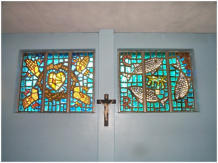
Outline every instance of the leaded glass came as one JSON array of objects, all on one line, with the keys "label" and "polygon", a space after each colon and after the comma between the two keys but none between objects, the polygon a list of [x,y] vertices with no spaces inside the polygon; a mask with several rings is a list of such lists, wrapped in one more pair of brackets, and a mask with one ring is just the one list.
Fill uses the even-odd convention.
[{"label": "leaded glass came", "polygon": [[23,56],[20,87],[18,112],[93,112],[94,98],[94,51],[68,51],[64,52],[25,52]]},{"label": "leaded glass came", "polygon": [[120,112],[190,112],[195,111],[195,107],[194,92],[192,78],[192,70],[190,52],[174,51],[119,51],[119,62],[120,98]]}]

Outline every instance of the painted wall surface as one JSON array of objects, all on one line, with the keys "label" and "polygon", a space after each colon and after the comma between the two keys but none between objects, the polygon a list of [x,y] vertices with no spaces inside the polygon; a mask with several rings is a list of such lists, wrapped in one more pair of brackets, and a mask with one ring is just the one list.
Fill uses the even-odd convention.
[{"label": "painted wall surface", "polygon": [[[138,34],[130,33],[117,33],[115,36],[115,54],[118,48],[138,48],[189,49],[194,49],[194,72],[195,86],[197,97],[197,101],[199,106],[200,112],[194,113],[137,113],[133,114],[129,113],[122,113],[116,114],[115,123],[115,160],[118,161],[216,161],[216,34],[183,34],[137,33]],[[118,88],[116,85],[116,89],[118,93]]]},{"label": "painted wall surface", "polygon": [[98,50],[98,33],[64,33],[66,34],[59,33],[57,34],[4,34],[2,38],[2,160],[5,161],[96,161],[98,156],[97,147],[97,114],[89,113],[81,114],[50,113],[16,113],[16,97],[18,88],[19,68],[19,51],[22,49],[94,49]]},{"label": "painted wall surface", "polygon": [[[99,160],[130,161],[216,161],[216,34],[171,34],[149,33],[114,33],[110,30],[102,30],[100,34],[94,33],[21,34],[3,34],[2,39],[2,161],[95,161]],[[119,103],[110,109],[111,118],[109,128],[103,128],[103,115],[102,106],[98,105],[96,113],[88,114],[77,114],[39,113],[35,114],[15,113],[16,108],[19,72],[19,50],[24,49],[96,49],[96,98],[102,98],[105,91],[109,91],[111,98],[118,98],[117,48],[145,48],[194,49],[194,72],[196,93],[200,112],[194,113],[118,113],[118,109]],[[111,80],[106,74],[112,76],[114,71],[114,76]],[[113,58],[108,56],[113,54]],[[105,67],[103,62],[107,62]],[[106,84],[102,82],[107,80]],[[110,84],[114,85],[114,89]]]}]

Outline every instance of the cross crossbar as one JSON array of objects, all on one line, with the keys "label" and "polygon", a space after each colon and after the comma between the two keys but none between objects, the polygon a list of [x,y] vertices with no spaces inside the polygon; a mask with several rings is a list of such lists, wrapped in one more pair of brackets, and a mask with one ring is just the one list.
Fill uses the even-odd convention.
[{"label": "cross crossbar", "polygon": [[104,126],[108,126],[108,122],[109,123],[108,121],[109,117],[109,106],[107,105],[112,104],[116,104],[116,100],[115,99],[111,100],[109,100],[109,94],[104,94],[104,99],[99,99],[97,100],[97,104],[104,104]]}]

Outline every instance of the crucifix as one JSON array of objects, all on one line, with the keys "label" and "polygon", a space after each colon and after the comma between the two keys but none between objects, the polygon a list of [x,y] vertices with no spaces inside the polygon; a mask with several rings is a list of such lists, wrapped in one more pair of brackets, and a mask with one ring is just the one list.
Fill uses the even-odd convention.
[{"label": "crucifix", "polygon": [[116,100],[115,99],[111,100],[109,100],[109,94],[104,94],[104,99],[98,100],[97,99],[97,104],[104,104],[104,126],[108,126],[108,122],[109,114],[108,116],[109,112],[108,114],[109,110],[109,106],[107,105],[112,104],[116,104]]}]

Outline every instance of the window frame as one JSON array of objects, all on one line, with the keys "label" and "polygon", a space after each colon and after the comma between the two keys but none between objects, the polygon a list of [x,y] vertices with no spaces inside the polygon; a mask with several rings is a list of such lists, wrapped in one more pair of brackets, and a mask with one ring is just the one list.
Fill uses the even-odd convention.
[{"label": "window frame", "polygon": [[[95,99],[96,99],[95,94],[96,96],[95,92],[96,88],[95,89],[96,75],[96,60],[95,56],[96,54],[96,50],[94,49],[51,49],[39,50],[33,49],[35,50],[29,49],[21,49],[19,53],[19,68],[18,72],[19,76],[18,77],[18,81],[19,81],[17,85],[18,85],[17,90],[18,88],[17,95],[17,99],[16,113],[35,113],[33,114],[42,113],[80,113],[84,114],[88,113],[94,113],[96,112]],[[45,99],[44,95],[45,93],[44,91],[46,83],[43,82],[42,98],[41,111],[33,112],[35,111],[19,111],[20,101],[21,86],[22,76],[22,70],[23,66],[24,56],[26,53],[31,53],[33,54],[40,53],[44,55],[44,62],[48,62],[47,61],[48,53],[53,53],[51,54],[58,53],[68,53],[68,58],[69,56],[69,54],[76,53],[81,53],[79,52],[89,53],[87,52],[92,52],[93,58],[93,84],[92,111],[90,112],[87,111],[83,112],[74,111],[70,111],[69,104],[70,106],[68,99],[70,99],[70,89],[68,92],[68,81],[67,82],[67,101],[66,105],[67,105],[66,111],[44,111],[44,106],[43,102]],[[47,64],[48,63],[44,64],[43,72],[43,76],[48,72],[46,71],[44,71],[47,66]],[[69,58],[68,62],[68,67],[69,67],[73,64],[71,63]],[[71,79],[68,79],[66,80],[70,80]],[[69,71],[70,70],[66,71],[69,72]],[[46,79],[45,78],[45,77],[42,78]]]},{"label": "window frame", "polygon": [[[199,105],[197,100],[196,87],[196,82],[195,78],[196,74],[195,67],[195,60],[194,49],[181,49],[155,48],[118,48],[117,51],[117,58],[118,62],[117,67],[118,74],[117,72],[118,77],[117,81],[118,83],[118,87],[117,91],[118,95],[118,101],[117,106],[118,104],[118,113],[123,113],[127,114],[136,113],[136,114],[141,113],[150,113],[148,114],[156,113],[154,114],[162,113],[166,113],[164,114],[171,113],[193,113],[200,112]],[[123,52],[162,52],[166,52],[164,53],[171,52],[185,52],[189,53],[191,62],[191,79],[194,97],[193,96],[194,102],[194,110],[192,111],[175,111],[171,110],[174,108],[170,108],[170,111],[131,111],[121,111],[121,98],[120,89],[121,91],[120,78],[121,73],[120,70],[120,54]],[[167,96],[172,100],[173,102],[172,97]],[[147,110],[147,108],[143,108],[145,109]],[[144,104],[143,105],[144,107]]]}]

